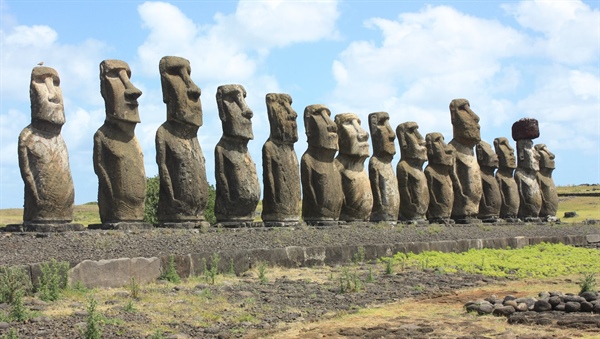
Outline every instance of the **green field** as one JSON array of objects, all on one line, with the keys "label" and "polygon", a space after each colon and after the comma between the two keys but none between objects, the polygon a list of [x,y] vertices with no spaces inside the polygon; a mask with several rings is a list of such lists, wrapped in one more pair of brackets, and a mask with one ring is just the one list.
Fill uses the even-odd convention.
[{"label": "green field", "polygon": [[[600,197],[594,196],[561,196],[559,199],[559,208],[556,216],[563,222],[573,223],[582,222],[589,219],[600,220]],[[98,206],[94,203],[74,206],[74,222],[86,225],[100,223],[98,211]],[[4,227],[8,224],[17,224],[22,223],[22,217],[23,209],[0,209],[0,227]],[[558,186],[557,190],[559,194],[564,194],[575,193],[579,194],[586,193],[600,193],[600,185],[581,185],[577,186]],[[577,212],[576,218],[563,218],[565,212]],[[256,221],[260,221],[260,211],[262,211],[262,200],[257,207],[257,217]]]}]

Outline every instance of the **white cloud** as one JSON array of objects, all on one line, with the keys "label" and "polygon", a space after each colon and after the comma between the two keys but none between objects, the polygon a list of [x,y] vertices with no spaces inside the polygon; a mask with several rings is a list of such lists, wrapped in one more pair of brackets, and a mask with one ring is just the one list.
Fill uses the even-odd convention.
[{"label": "white cloud", "polygon": [[265,59],[270,49],[300,42],[315,41],[336,36],[335,23],[338,16],[336,1],[318,2],[272,1],[264,2],[241,1],[238,5],[235,13],[227,15],[221,14],[215,15],[215,23],[211,25],[202,25],[194,23],[191,19],[174,5],[162,2],[146,2],[138,7],[144,26],[151,31],[146,40],[138,50],[141,66],[146,74],[157,75],[159,59],[166,55],[174,55],[181,56],[190,60],[195,78],[205,81],[218,81],[222,83],[236,83],[246,81],[255,75],[260,65]]},{"label": "white cloud", "polygon": [[537,42],[536,49],[543,52],[553,59],[560,62],[573,65],[589,62],[597,62],[600,49],[599,43],[600,35],[600,13],[597,9],[593,10],[586,4],[580,1],[547,1],[538,0],[534,1],[522,1],[517,3],[503,5],[504,9],[510,14],[514,16],[518,23],[522,26],[541,33],[545,36]]}]

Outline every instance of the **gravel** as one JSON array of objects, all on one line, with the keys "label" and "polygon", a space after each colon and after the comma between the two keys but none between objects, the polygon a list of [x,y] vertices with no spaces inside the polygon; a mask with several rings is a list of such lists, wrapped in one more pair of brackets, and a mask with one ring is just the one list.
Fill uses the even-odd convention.
[{"label": "gravel", "polygon": [[600,225],[566,224],[490,224],[458,226],[430,225],[421,226],[401,225],[395,227],[372,225],[335,227],[255,228],[232,229],[212,228],[207,230],[189,229],[161,229],[130,231],[113,231],[91,230],[79,232],[51,233],[16,233],[0,232],[0,265],[13,265],[43,262],[53,258],[75,264],[87,259],[92,260],[110,259],[126,257],[150,257],[174,254],[181,255],[195,253],[264,248],[280,248],[290,246],[326,246],[349,245],[386,244],[419,241],[428,241],[495,238],[520,236],[531,237],[600,234]]}]

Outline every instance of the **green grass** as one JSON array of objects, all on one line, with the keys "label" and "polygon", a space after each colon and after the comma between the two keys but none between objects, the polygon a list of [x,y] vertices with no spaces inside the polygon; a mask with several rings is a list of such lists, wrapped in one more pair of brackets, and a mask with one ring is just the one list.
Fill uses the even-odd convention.
[{"label": "green grass", "polygon": [[556,188],[558,193],[560,194],[579,193],[600,193],[600,185],[570,185],[566,186],[559,186]]},{"label": "green grass", "polygon": [[593,249],[579,248],[561,244],[554,244],[543,243],[533,246],[528,246],[521,249],[484,249],[478,250],[472,249],[466,252],[458,253],[445,253],[434,251],[429,251],[418,254],[409,253],[408,255],[401,253],[395,255],[394,260],[398,262],[404,261],[407,266],[425,269],[433,269],[448,272],[461,272],[482,274],[489,276],[519,278],[534,278],[553,277],[594,272],[600,272],[600,251]]},{"label": "green grass", "polygon": [[[600,197],[574,196],[570,197],[559,197],[559,206],[556,216],[561,219],[561,222],[574,223],[582,222],[588,219],[600,220]],[[564,212],[577,212],[577,216],[573,218],[564,218]]]}]

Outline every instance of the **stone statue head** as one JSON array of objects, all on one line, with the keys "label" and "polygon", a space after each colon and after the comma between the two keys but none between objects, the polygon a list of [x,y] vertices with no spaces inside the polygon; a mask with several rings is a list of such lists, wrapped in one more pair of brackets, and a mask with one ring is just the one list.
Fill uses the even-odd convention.
[{"label": "stone statue head", "polygon": [[159,67],[163,97],[163,101],[167,106],[167,120],[172,120],[198,127],[202,126],[203,121],[201,101],[200,100],[201,90],[193,81],[190,76],[191,70],[190,64],[188,60],[180,57],[170,56],[165,56],[160,60]]},{"label": "stone statue head", "polygon": [[521,139],[517,141],[518,168],[528,169],[530,170],[539,171],[539,165],[540,155],[533,145],[533,140],[529,139]]},{"label": "stone statue head", "polygon": [[292,144],[298,141],[297,121],[296,123],[297,114],[291,106],[292,102],[292,99],[290,95],[281,93],[268,93],[266,96],[267,111],[270,125],[270,139],[280,143]]},{"label": "stone statue head", "polygon": [[101,94],[105,101],[105,106],[107,118],[126,122],[135,123],[141,122],[138,111],[138,103],[137,99],[141,96],[142,92],[130,82],[131,72],[129,66],[126,62],[119,60],[105,60],[100,63],[100,74]]},{"label": "stone statue head", "polygon": [[537,144],[534,146],[540,157],[539,166],[541,168],[551,169],[555,169],[555,155],[551,152],[550,152],[545,144]]},{"label": "stone statue head", "polygon": [[415,122],[406,122],[398,125],[396,131],[400,147],[401,155],[401,159],[416,159],[426,161],[427,159],[427,153],[426,142],[418,130],[419,125]]},{"label": "stone statue head", "polygon": [[453,148],[447,145],[442,134],[437,132],[433,132],[426,135],[427,158],[430,164],[436,164],[448,166],[453,166],[454,162]]},{"label": "stone statue head", "polygon": [[338,141],[340,153],[354,156],[365,157],[369,157],[369,145],[368,141],[369,135],[361,126],[361,121],[357,115],[352,113],[345,113],[341,114],[337,114],[334,120],[337,126]]},{"label": "stone statue head", "polygon": [[246,91],[242,85],[234,84],[224,85],[218,87],[216,97],[219,112],[219,116],[222,122],[223,134],[230,137],[246,140],[253,140],[252,124],[251,119],[253,116],[253,112],[247,105],[245,99],[246,95]]},{"label": "stone statue head", "polygon": [[304,122],[308,144],[310,146],[332,150],[338,150],[338,141],[337,126],[331,119],[331,113],[327,106],[316,104],[307,106],[304,111]]},{"label": "stone statue head", "polygon": [[499,164],[499,160],[497,154],[492,150],[491,145],[484,141],[480,141],[476,146],[476,155],[478,163],[480,167],[497,168]]},{"label": "stone statue head", "polygon": [[56,126],[62,126],[65,122],[65,118],[62,94],[60,86],[60,80],[57,72],[53,68],[47,67],[36,67],[32,69],[31,77],[30,90],[31,112],[31,117],[34,124],[36,121],[47,122]]},{"label": "stone statue head", "polygon": [[479,117],[471,110],[469,102],[467,99],[453,99],[449,105],[451,116],[451,122],[453,126],[453,139],[460,143],[469,147],[475,146],[481,139],[480,132]]},{"label": "stone statue head", "polygon": [[396,154],[395,144],[394,144],[396,136],[392,128],[389,123],[389,114],[386,112],[377,112],[369,114],[369,127],[371,135],[374,155],[379,156],[392,156]]},{"label": "stone statue head", "polygon": [[514,150],[511,146],[508,139],[504,137],[494,138],[494,145],[495,151],[498,157],[499,163],[499,168],[504,168],[515,169],[517,166]]}]

